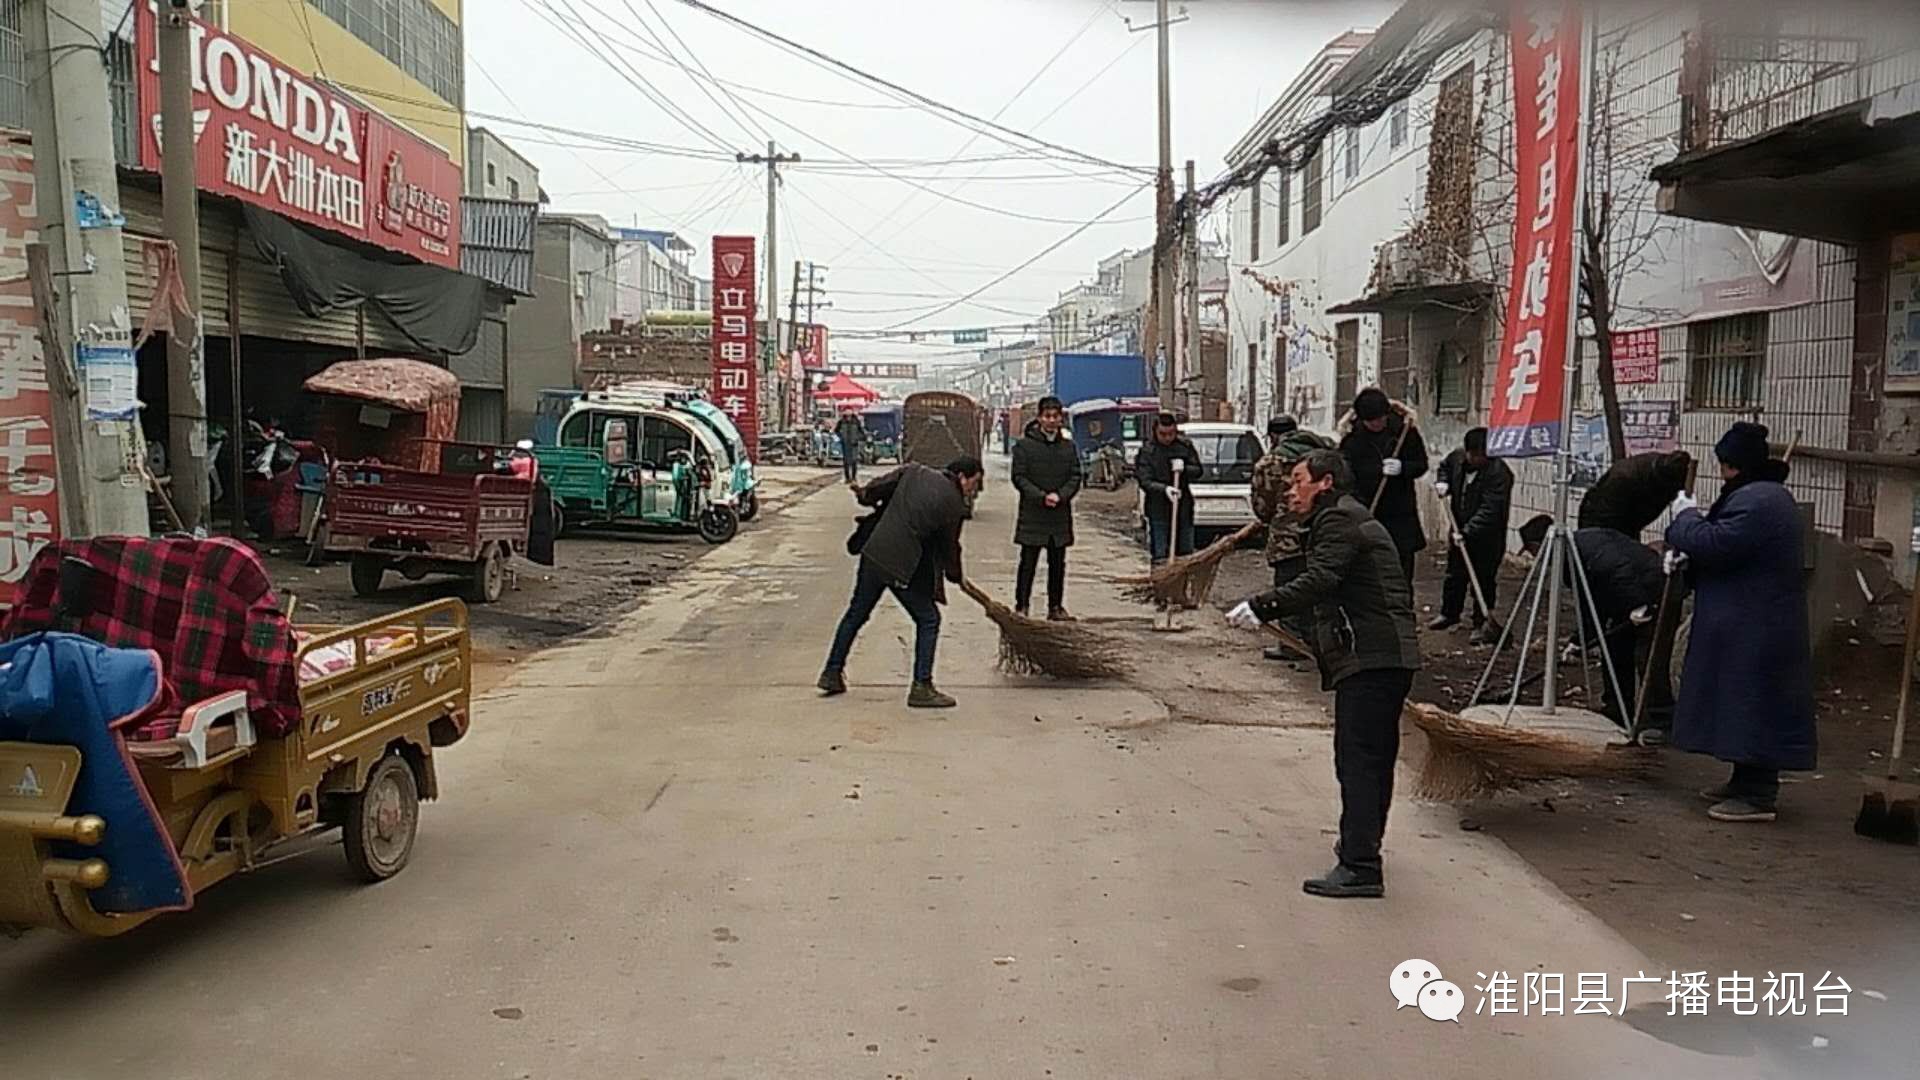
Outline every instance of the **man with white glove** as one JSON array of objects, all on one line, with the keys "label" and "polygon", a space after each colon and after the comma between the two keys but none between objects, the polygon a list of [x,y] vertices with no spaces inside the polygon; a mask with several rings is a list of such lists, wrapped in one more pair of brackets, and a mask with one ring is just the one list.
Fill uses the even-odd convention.
[{"label": "man with white glove", "polygon": [[1263,624],[1258,615],[1254,612],[1251,602],[1244,601],[1227,613],[1226,620],[1229,625],[1237,629],[1252,631],[1260,629]]},{"label": "man with white glove", "polygon": [[1383,525],[1394,540],[1406,580],[1412,583],[1417,553],[1426,546],[1414,483],[1429,471],[1428,452],[1412,411],[1394,402],[1378,387],[1367,387],[1356,396],[1352,405],[1351,426],[1342,436],[1339,447],[1353,476],[1355,499]]},{"label": "man with white glove", "polygon": [[1402,571],[1399,553],[1388,530],[1352,494],[1352,476],[1340,451],[1323,450],[1311,452],[1294,466],[1288,504],[1307,527],[1305,567],[1290,581],[1232,609],[1228,621],[1239,627],[1311,613],[1313,645],[1325,688],[1334,691],[1335,765],[1342,798],[1337,867],[1302,884],[1308,894],[1334,898],[1381,897],[1384,891],[1380,846],[1391,798],[1394,767],[1398,752],[1401,711],[1420,663],[1410,587]]},{"label": "man with white glove", "polygon": [[1698,508],[1698,503],[1689,492],[1680,491],[1669,505],[1669,512],[1676,517],[1686,511]]},{"label": "man with white glove", "polygon": [[1446,499],[1449,495],[1451,489],[1449,484],[1444,480],[1438,480],[1434,485],[1436,495],[1442,499]]},{"label": "man with white glove", "polygon": [[1665,575],[1670,577],[1683,572],[1688,564],[1688,557],[1680,551],[1669,548],[1662,555],[1662,568]]}]

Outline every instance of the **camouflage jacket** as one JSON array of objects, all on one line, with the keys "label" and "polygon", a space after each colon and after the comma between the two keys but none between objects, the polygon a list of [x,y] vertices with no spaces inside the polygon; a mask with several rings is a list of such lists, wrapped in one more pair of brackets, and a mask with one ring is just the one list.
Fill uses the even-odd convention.
[{"label": "camouflage jacket", "polygon": [[1255,514],[1267,527],[1266,558],[1270,565],[1298,557],[1304,553],[1304,525],[1287,506],[1291,470],[1295,464],[1313,450],[1335,448],[1332,441],[1308,431],[1298,430],[1288,434],[1256,464],[1252,484],[1252,501]]}]

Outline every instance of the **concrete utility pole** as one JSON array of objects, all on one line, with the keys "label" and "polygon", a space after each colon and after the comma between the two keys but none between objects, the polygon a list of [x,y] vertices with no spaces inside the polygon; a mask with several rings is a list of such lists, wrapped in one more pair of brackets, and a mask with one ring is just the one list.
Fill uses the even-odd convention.
[{"label": "concrete utility pole", "polygon": [[[1204,407],[1209,397],[1202,361],[1203,338],[1200,327],[1201,308],[1200,303],[1201,276],[1199,256],[1198,215],[1195,197],[1195,162],[1189,158],[1185,164],[1187,211],[1183,225],[1184,232],[1186,273],[1189,291],[1183,344],[1185,356],[1184,374],[1189,377],[1199,377],[1200,395]],[[1212,420],[1214,416],[1202,415],[1199,419]]]},{"label": "concrete utility pole", "polygon": [[778,352],[777,195],[779,182],[778,171],[779,165],[801,162],[800,154],[780,155],[773,140],[769,140],[765,155],[736,154],[737,162],[766,165],[767,172],[767,221],[764,242],[764,263],[766,283],[766,313],[767,329],[762,378],[773,381],[778,399],[775,413],[781,427],[790,426],[791,418],[786,417],[785,395],[777,393],[779,382],[774,378]]},{"label": "concrete utility pole", "polygon": [[1152,338],[1142,343],[1150,367],[1154,371],[1162,407],[1172,407],[1173,370],[1178,364],[1171,325],[1175,317],[1174,278],[1174,255],[1171,249],[1174,199],[1171,128],[1171,73],[1169,0],[1156,0],[1156,19],[1158,82],[1157,91],[1158,165],[1156,187],[1156,225],[1154,255],[1152,261],[1153,288],[1148,321]]},{"label": "concrete utility pole", "polygon": [[197,207],[196,148],[192,100],[192,15],[184,4],[162,4],[158,24],[162,119],[163,230],[176,248],[176,262],[184,294],[184,311],[174,311],[168,339],[168,459],[171,475],[171,499],[184,528],[191,531],[206,524],[209,497],[200,234]]},{"label": "concrete utility pole", "polygon": [[[61,459],[60,479],[79,476],[78,487],[60,486],[62,531],[66,537],[149,534],[146,498],[137,463],[143,447],[133,419],[87,419],[87,406],[109,404],[108,396],[86,386],[91,362],[84,368],[77,364],[78,346],[131,366],[132,319],[127,305],[122,229],[110,213],[119,204],[106,65],[100,33],[101,8],[97,0],[27,0],[23,9],[27,89],[30,98],[36,185],[37,233],[48,254],[42,294],[35,302],[51,306],[42,338],[53,389],[70,373],[78,379],[72,394],[54,393],[55,452]],[[109,212],[98,221],[77,221],[76,205],[84,196]]]}]

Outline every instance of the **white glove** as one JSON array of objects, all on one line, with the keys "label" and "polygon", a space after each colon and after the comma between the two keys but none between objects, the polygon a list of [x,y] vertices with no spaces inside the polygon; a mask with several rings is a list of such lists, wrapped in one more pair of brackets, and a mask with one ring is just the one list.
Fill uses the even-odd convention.
[{"label": "white glove", "polygon": [[[1435,492],[1440,498],[1444,499],[1449,496],[1450,487],[1445,481],[1437,481],[1434,485]],[[1399,464],[1396,458],[1395,465]]]},{"label": "white glove", "polygon": [[1451,544],[1458,545],[1464,545],[1464,538],[1460,532],[1451,530],[1449,539]]},{"label": "white glove", "polygon": [[1655,614],[1653,605],[1642,605],[1632,611],[1629,615],[1630,622],[1635,625],[1645,625],[1653,621]]},{"label": "white glove", "polygon": [[1246,630],[1256,630],[1261,627],[1262,621],[1252,607],[1250,602],[1244,601],[1227,613],[1226,620],[1229,625],[1236,628]]},{"label": "white glove", "polygon": [[1671,576],[1685,569],[1689,561],[1687,556],[1678,550],[1668,549],[1663,553],[1663,571],[1667,576]]},{"label": "white glove", "polygon": [[1399,477],[1402,473],[1405,465],[1399,458],[1385,458],[1382,464],[1382,471],[1385,477]]},{"label": "white glove", "polygon": [[1698,503],[1689,493],[1681,491],[1674,499],[1670,506],[1670,511],[1676,516],[1684,511],[1698,508]]}]

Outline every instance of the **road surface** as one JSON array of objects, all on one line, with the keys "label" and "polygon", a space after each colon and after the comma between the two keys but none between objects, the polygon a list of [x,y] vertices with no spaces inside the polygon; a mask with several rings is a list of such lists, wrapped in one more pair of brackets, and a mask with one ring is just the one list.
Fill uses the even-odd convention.
[{"label": "road surface", "polygon": [[[1760,1063],[1696,1055],[1609,1017],[1474,1016],[1476,972],[1564,972],[1569,1000],[1579,971],[1628,976],[1655,966],[1489,838],[1457,831],[1453,814],[1403,802],[1389,830],[1387,900],[1332,902],[1303,896],[1297,882],[1329,864],[1334,800],[1323,699],[1316,694],[1242,693],[1248,726],[1187,722],[1141,686],[1178,698],[1222,630],[1199,623],[1187,635],[1136,635],[1146,665],[1131,685],[1068,689],[995,674],[993,631],[962,596],[949,610],[939,678],[962,707],[936,715],[903,709],[909,623],[888,601],[855,652],[850,696],[823,702],[811,686],[851,580],[849,498],[827,489],[701,561],[605,632],[536,655],[478,704],[472,736],[440,757],[443,800],[425,809],[415,862],[397,879],[370,889],[350,883],[334,846],[231,882],[124,939],[87,943],[38,932],[0,945],[0,1059],[7,1075],[45,1080],[326,1076],[682,1078],[853,1077],[1568,1077],[1754,1075]],[[1011,579],[1011,492],[1000,474],[967,533],[971,573],[1003,592]],[[1439,965],[1469,1003],[1458,1025],[1395,1009],[1388,976],[1414,956]],[[1137,564],[1137,554],[1085,529],[1073,600],[1082,613],[1145,620],[1092,576]],[[1637,1005],[1667,992],[1641,984]]]}]

